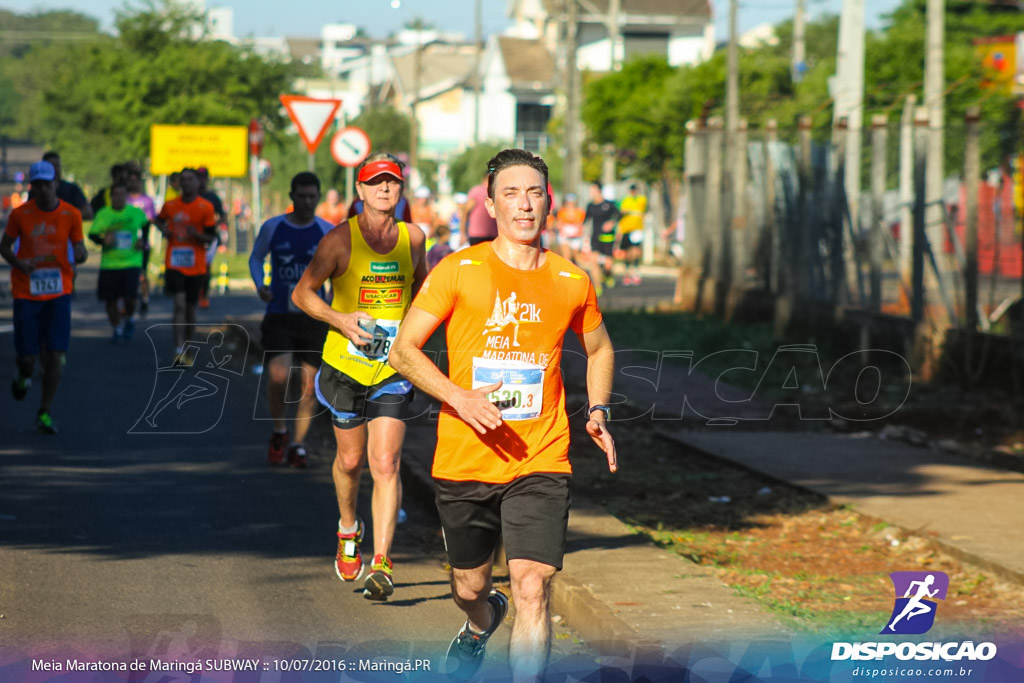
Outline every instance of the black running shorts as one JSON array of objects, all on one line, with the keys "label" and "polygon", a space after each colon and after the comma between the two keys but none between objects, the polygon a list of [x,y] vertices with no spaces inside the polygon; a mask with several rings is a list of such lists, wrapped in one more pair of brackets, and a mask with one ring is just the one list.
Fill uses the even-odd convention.
[{"label": "black running shorts", "polygon": [[331,411],[333,424],[340,429],[354,428],[378,417],[387,417],[404,420],[411,416],[411,405],[415,393],[410,382],[397,373],[371,386],[363,385],[327,363],[323,363],[318,371],[315,386],[316,395],[319,402]]},{"label": "black running shorts", "polygon": [[261,325],[261,339],[264,350],[264,363],[276,356],[291,353],[294,360],[316,368],[320,365],[323,348],[329,327],[325,323],[300,312],[266,313]]},{"label": "black running shorts", "polygon": [[165,292],[172,297],[178,293],[184,292],[187,305],[194,305],[198,303],[201,287],[204,279],[204,275],[196,275],[192,276],[186,275],[175,269],[167,269],[165,273]]},{"label": "black running shorts", "polygon": [[107,269],[101,269],[99,273],[97,293],[100,301],[115,301],[119,299],[133,300],[138,297],[140,268],[129,267],[131,268]]},{"label": "black running shorts", "polygon": [[436,499],[450,565],[458,569],[473,569],[487,562],[497,546],[499,538],[503,538],[507,560],[524,559],[540,562],[561,570],[564,553],[569,510],[571,503],[569,487],[572,475],[560,473],[537,473],[518,478],[506,484],[493,484],[435,479]]}]

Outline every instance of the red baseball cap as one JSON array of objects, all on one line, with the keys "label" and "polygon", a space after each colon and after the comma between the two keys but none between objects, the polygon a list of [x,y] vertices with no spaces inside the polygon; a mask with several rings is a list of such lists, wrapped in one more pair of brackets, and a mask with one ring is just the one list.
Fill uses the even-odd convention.
[{"label": "red baseball cap", "polygon": [[385,174],[391,175],[400,182],[404,182],[402,172],[397,164],[388,160],[383,159],[369,163],[358,172],[358,182],[365,183],[380,175]]}]

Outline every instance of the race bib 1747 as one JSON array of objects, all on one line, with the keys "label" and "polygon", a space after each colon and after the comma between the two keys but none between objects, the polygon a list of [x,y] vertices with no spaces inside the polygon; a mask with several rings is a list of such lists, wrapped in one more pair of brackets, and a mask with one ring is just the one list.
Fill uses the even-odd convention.
[{"label": "race bib 1747", "polygon": [[54,295],[63,293],[63,283],[60,268],[37,268],[30,273],[30,295],[35,296]]}]

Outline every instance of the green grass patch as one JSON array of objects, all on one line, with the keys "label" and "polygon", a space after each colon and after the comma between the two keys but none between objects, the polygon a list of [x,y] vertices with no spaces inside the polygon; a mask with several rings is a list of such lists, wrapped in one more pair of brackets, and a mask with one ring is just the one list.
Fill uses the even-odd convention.
[{"label": "green grass patch", "polygon": [[[710,316],[700,316],[690,313],[650,313],[609,311],[604,314],[604,321],[616,349],[650,349],[658,351],[693,351],[694,363],[700,362],[699,369],[706,374],[714,376],[736,367],[736,353],[726,353],[733,350],[756,350],[758,370],[764,368],[777,348],[771,325],[729,323]],[[729,374],[729,383],[748,388],[756,387],[759,377],[759,373],[738,372]]]}]

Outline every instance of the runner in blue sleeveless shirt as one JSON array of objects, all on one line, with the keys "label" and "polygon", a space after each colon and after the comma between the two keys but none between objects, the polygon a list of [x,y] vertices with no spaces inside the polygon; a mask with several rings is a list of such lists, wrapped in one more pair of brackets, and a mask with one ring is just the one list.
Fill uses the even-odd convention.
[{"label": "runner in blue sleeveless shirt", "polygon": [[[314,173],[301,172],[292,179],[290,197],[293,203],[293,212],[270,218],[262,225],[249,260],[250,273],[261,299],[268,303],[261,329],[264,352],[264,373],[268,380],[268,405],[274,428],[268,451],[268,461],[272,466],[284,462],[286,451],[288,463],[294,467],[308,467],[308,454],[304,441],[317,403],[313,382],[328,329],[327,325],[307,315],[292,303],[291,293],[312,259],[320,240],[334,226],[314,214],[320,199],[320,181]],[[296,412],[294,434],[290,441],[285,418],[285,394],[294,359],[302,370],[302,396]],[[271,269],[269,286],[264,284],[264,261],[269,255]],[[326,294],[322,289],[319,294],[326,299]]]}]

